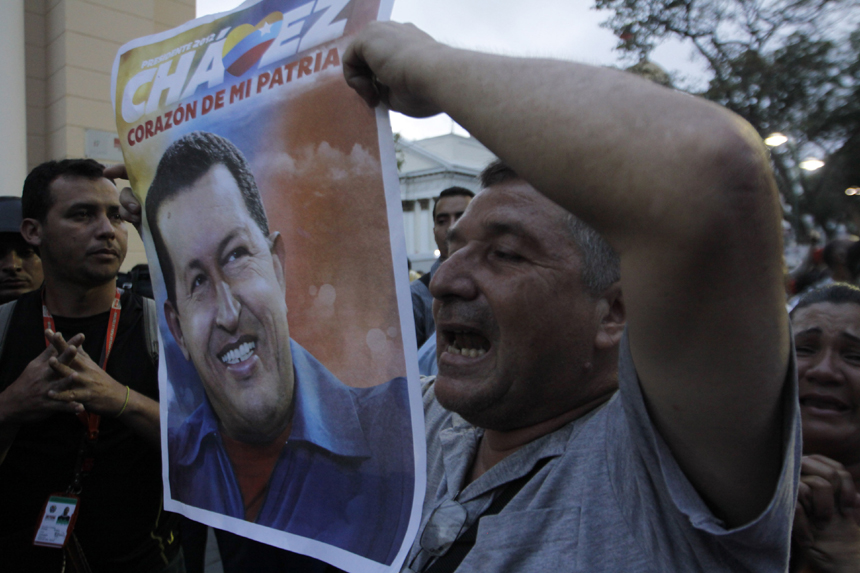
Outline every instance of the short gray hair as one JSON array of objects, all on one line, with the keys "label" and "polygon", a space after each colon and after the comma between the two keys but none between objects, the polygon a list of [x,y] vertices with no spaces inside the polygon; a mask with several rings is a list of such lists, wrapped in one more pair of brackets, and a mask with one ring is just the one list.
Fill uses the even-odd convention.
[{"label": "short gray hair", "polygon": [[[620,259],[618,255],[600,234],[591,227],[570,213],[565,211],[564,222],[565,226],[581,254],[583,263],[582,280],[585,287],[592,296],[598,296],[620,279]],[[522,179],[513,169],[501,160],[496,160],[485,168],[479,176],[482,187],[486,188],[509,181]]]},{"label": "short gray hair", "polygon": [[591,295],[598,296],[613,284],[620,280],[620,259],[618,255],[600,234],[591,227],[570,213],[566,213],[564,220],[566,226],[573,240],[582,254],[583,262],[582,279],[585,286]]}]

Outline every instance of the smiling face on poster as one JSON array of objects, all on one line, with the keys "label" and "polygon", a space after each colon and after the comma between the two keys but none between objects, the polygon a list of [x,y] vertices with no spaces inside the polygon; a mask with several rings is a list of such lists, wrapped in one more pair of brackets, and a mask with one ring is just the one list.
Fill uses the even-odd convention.
[{"label": "smiling face on poster", "polygon": [[418,383],[408,384],[402,316],[410,314],[405,255],[400,224],[396,168],[386,115],[367,108],[342,80],[341,57],[352,35],[372,19],[387,18],[391,4],[377,0],[262,0],[127,44],[116,57],[113,79],[117,125],[132,186],[144,205],[144,234],[159,314],[161,341],[160,377],[163,463],[167,468],[165,508],[239,535],[321,559],[342,569],[358,572],[399,570],[417,526],[423,494],[424,441]]}]

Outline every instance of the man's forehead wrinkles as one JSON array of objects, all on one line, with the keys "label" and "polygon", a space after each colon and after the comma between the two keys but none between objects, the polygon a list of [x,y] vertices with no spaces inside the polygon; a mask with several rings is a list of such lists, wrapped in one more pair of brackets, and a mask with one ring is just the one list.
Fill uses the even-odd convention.
[{"label": "man's forehead wrinkles", "polygon": [[106,179],[94,179],[79,177],[60,176],[52,181],[49,187],[53,200],[74,201],[79,195],[88,194],[92,196],[98,196],[100,200],[107,195],[119,202],[119,192],[113,183]]},{"label": "man's forehead wrinkles", "polygon": [[472,236],[476,235],[483,238],[495,238],[500,236],[509,235],[524,239],[531,242],[539,243],[536,231],[520,222],[515,212],[503,213],[509,209],[499,209],[476,218],[462,218],[452,227],[447,231],[447,240],[456,242],[466,240],[466,234]]},{"label": "man's forehead wrinkles", "polygon": [[68,207],[68,209],[85,208],[95,208],[100,206],[98,202],[92,201],[80,200],[76,200],[71,203]]},{"label": "man's forehead wrinkles", "polygon": [[[825,332],[821,327],[814,326],[803,330],[796,333],[796,338],[809,335],[820,336]],[[856,335],[848,330],[840,330],[837,334],[838,337],[843,338],[856,343],[860,343],[860,331]],[[847,326],[852,330],[860,330],[854,325]]]},{"label": "man's forehead wrinkles", "polygon": [[111,201],[85,200],[76,200],[65,207],[65,212],[69,212],[74,210],[85,209],[90,211],[95,210],[104,209],[108,211],[113,210],[119,210],[120,205]]},{"label": "man's forehead wrinkles", "polygon": [[503,213],[495,213],[481,221],[480,226],[481,234],[487,238],[496,238],[504,236],[512,236],[526,241],[530,243],[538,243],[537,233],[527,225],[525,225],[515,218]]},{"label": "man's forehead wrinkles", "polygon": [[797,332],[795,336],[798,337],[805,335],[816,335],[822,333],[822,329],[818,327],[810,327],[812,328],[805,329]]}]

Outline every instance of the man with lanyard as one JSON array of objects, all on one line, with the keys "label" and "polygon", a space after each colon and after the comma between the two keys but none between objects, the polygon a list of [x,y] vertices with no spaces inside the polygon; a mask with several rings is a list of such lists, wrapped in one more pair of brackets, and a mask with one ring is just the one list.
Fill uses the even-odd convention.
[{"label": "man with lanyard", "polygon": [[184,571],[176,533],[177,516],[162,511],[157,366],[146,337],[143,298],[116,288],[116,277],[127,250],[127,235],[115,186],[103,176],[103,166],[91,160],[50,161],[32,170],[24,185],[22,236],[41,251],[45,280],[43,288],[19,298],[9,320],[0,358],[0,488],[7,494],[0,497],[0,554],[4,566],[16,571],[112,571],[137,572]]}]

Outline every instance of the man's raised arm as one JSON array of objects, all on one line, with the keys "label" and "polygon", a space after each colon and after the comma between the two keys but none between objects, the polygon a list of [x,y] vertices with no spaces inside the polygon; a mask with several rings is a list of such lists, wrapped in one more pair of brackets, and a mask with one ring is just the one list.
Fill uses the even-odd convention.
[{"label": "man's raised arm", "polygon": [[404,113],[421,117],[445,111],[541,192],[597,229],[621,255],[622,285],[627,306],[630,345],[651,416],[685,473],[712,508],[731,526],[747,522],[764,509],[773,492],[781,465],[782,397],[790,348],[782,285],[780,220],[777,196],[766,153],[755,131],[740,118],[715,104],[658,86],[623,72],[560,61],[509,58],[454,49],[437,43],[411,25],[379,22],[360,34],[343,59],[346,80],[371,106],[381,101]]}]

